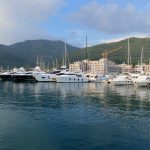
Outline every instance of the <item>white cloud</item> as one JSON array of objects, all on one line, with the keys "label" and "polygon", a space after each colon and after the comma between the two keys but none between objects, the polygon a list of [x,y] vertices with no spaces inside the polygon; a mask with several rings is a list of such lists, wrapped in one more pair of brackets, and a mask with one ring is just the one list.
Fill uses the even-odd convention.
[{"label": "white cloud", "polygon": [[68,17],[69,21],[76,23],[82,24],[98,31],[103,32],[108,34],[112,34],[141,33],[145,33],[150,32],[150,13],[149,9],[141,10],[136,9],[133,5],[128,5],[123,8],[116,4],[109,3],[105,5],[99,3],[95,1],[92,1],[86,5],[82,6],[78,12],[75,12],[69,15]]},{"label": "white cloud", "polygon": [[22,40],[36,38],[38,35],[38,38],[42,38],[48,36],[47,34],[41,26],[41,25],[44,21],[46,22],[49,18],[51,16],[58,12],[60,8],[64,5],[65,1],[66,0],[1,0],[0,3],[0,28],[1,32],[0,37],[0,43],[10,43]]},{"label": "white cloud", "polygon": [[101,40],[101,43],[111,43],[120,41],[128,38],[134,37],[141,38],[145,38],[150,36],[147,34],[131,34],[133,35],[128,35],[122,36],[118,38],[106,39],[108,40],[104,39],[106,40]]}]

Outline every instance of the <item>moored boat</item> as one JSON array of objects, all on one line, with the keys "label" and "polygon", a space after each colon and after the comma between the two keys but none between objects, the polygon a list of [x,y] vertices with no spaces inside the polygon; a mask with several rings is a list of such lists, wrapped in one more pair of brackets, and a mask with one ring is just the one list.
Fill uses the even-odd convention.
[{"label": "moored boat", "polygon": [[142,75],[138,77],[135,81],[135,85],[138,86],[144,86],[142,87],[146,86],[144,87],[149,86],[150,86],[150,76],[144,75]]},{"label": "moored boat", "polygon": [[116,77],[117,78],[112,79],[111,83],[113,83],[115,85],[133,85],[134,83],[132,79],[133,78],[128,75],[120,75]]},{"label": "moored boat", "polygon": [[89,75],[88,75],[81,73],[72,73],[71,72],[61,75],[57,76],[56,78],[56,82],[62,83],[60,82],[65,83],[85,83],[90,82],[90,80]]}]

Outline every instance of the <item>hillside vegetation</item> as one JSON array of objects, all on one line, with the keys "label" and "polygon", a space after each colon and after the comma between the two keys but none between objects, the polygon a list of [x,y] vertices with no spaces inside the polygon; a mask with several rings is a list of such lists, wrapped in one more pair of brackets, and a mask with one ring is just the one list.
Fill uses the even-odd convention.
[{"label": "hillside vegetation", "polygon": [[[93,46],[87,48],[88,54],[88,59],[93,60],[97,60],[101,58],[102,58],[102,53],[108,51],[110,51],[116,48],[121,47],[122,47],[121,49],[117,51],[112,53],[109,55],[109,59],[117,63],[127,62],[127,58],[128,44],[128,39],[127,39],[116,42],[101,44]],[[141,51],[143,45],[144,53],[144,62],[147,63],[149,62],[150,54],[150,38],[131,38],[129,39],[130,43],[130,47],[132,60],[132,64],[137,64],[140,59]],[[86,48],[83,49],[78,51],[74,51],[69,55],[70,59],[72,62],[78,60],[86,59]]]},{"label": "hillside vegetation", "polygon": [[[46,64],[50,63],[57,58],[61,58],[64,56],[64,52],[65,46],[63,41],[59,41],[41,40],[30,40],[22,42],[21,42],[8,46],[4,45],[0,45],[0,65],[2,65],[6,67],[7,65],[12,66],[35,66],[36,64],[37,57],[38,55],[39,60],[45,61]],[[69,53],[72,51],[80,49],[78,48],[67,44],[67,48]]]},{"label": "hillside vegetation", "polygon": [[[39,40],[38,40],[26,40],[28,41],[21,42],[8,46],[0,44],[0,65],[3,65],[4,67],[11,66],[36,66],[36,60],[38,55],[40,60],[41,59],[46,62],[44,63],[46,64],[50,63],[52,67],[52,62],[57,59],[58,59],[60,64],[62,64],[62,57],[64,57],[64,42],[62,41]],[[110,43],[106,43],[92,46],[87,48],[88,58],[86,56],[86,48],[80,49],[76,47],[67,44],[67,49],[69,57],[70,62],[72,62],[85,59],[96,60],[102,58],[102,53],[119,47],[123,47],[121,49],[117,51],[112,53],[109,55],[109,59],[117,63],[127,62],[127,54],[128,44],[127,39],[116,42]],[[137,64],[140,59],[141,49],[143,45],[144,51],[144,62],[147,63],[149,62],[150,54],[150,38],[130,38],[130,46],[132,58],[132,64]]]}]

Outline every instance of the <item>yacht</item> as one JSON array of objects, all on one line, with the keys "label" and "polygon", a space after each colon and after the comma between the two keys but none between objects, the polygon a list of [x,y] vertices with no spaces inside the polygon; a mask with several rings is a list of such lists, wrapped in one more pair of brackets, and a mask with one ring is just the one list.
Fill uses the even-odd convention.
[{"label": "yacht", "polygon": [[16,73],[12,74],[12,80],[15,81],[34,81],[35,79],[32,74],[31,71],[26,71],[23,67],[19,67],[21,68],[18,68]]},{"label": "yacht", "polygon": [[144,86],[142,87],[146,86],[144,87],[149,86],[150,86],[150,76],[144,75],[142,75],[138,77],[135,81],[135,85],[138,86]]},{"label": "yacht", "polygon": [[32,76],[39,74],[42,74],[46,72],[44,70],[43,72],[39,66],[37,66],[31,71],[29,72],[33,75]]},{"label": "yacht", "polygon": [[99,83],[104,82],[109,82],[110,76],[111,75],[90,75],[90,81],[93,82],[101,82]]},{"label": "yacht", "polygon": [[56,82],[56,77],[62,75],[66,73],[68,73],[69,70],[67,69],[66,64],[67,51],[66,44],[65,45],[65,58],[63,60],[63,65],[57,70],[55,70],[49,73],[44,73],[46,72],[38,74],[34,74],[34,76],[36,80],[36,81],[41,82]]},{"label": "yacht", "polygon": [[37,74],[43,73],[45,72],[41,71],[40,67],[36,66],[38,67],[36,67],[31,71],[27,71],[22,67],[18,68],[14,68],[11,72],[5,72],[0,74],[0,78],[3,80],[19,81],[35,81],[35,79],[34,75]]},{"label": "yacht", "polygon": [[133,85],[134,83],[132,79],[133,78],[128,75],[120,75],[116,77],[117,78],[112,79],[111,83],[113,83],[115,85]]},{"label": "yacht", "polygon": [[11,71],[7,71],[0,74],[0,79],[6,81],[8,81],[13,80],[12,76],[19,71],[18,70],[17,68],[13,68],[13,70]]},{"label": "yacht", "polygon": [[81,83],[90,82],[90,77],[89,79],[90,76],[83,73],[73,73],[70,72],[66,73],[62,75],[57,75],[56,78],[56,82],[61,83],[61,82],[64,83]]},{"label": "yacht", "polygon": [[68,69],[61,70],[60,68],[60,70],[56,70],[52,72],[48,73],[46,73],[34,74],[35,79],[39,82],[56,82],[56,77],[60,75],[62,75],[68,72]]}]

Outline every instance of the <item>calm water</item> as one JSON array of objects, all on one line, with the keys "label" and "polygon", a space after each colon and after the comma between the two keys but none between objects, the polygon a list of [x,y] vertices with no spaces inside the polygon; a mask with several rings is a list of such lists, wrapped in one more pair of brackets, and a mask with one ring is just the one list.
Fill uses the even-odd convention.
[{"label": "calm water", "polygon": [[51,83],[24,83],[0,82],[0,150],[71,150],[78,149],[87,150],[91,149],[104,150],[150,150],[150,89],[146,88],[136,88],[133,86],[114,87],[110,85],[103,84],[81,83],[73,83],[69,84],[65,83],[61,84]]}]

